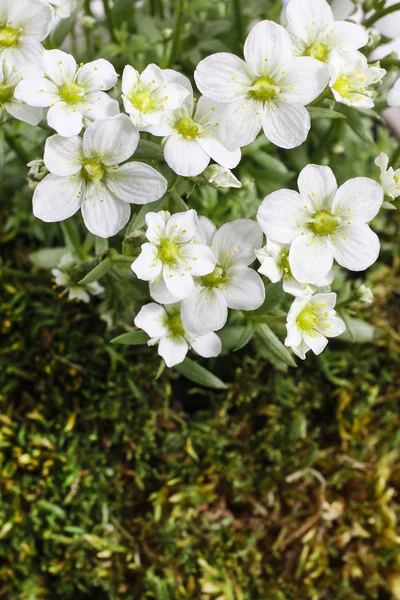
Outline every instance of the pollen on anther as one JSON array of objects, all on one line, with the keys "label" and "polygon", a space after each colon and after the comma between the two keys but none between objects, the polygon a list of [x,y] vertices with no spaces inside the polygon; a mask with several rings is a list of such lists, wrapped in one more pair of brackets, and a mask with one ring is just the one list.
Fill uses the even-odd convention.
[{"label": "pollen on anther", "polygon": [[229,257],[227,256],[229,256],[229,252],[225,252],[225,256]]},{"label": "pollen on anther", "polygon": [[212,107],[211,110],[214,111],[217,109],[214,107]]},{"label": "pollen on anther", "polygon": [[82,63],[81,61],[80,66],[83,67],[84,65],[83,61]]},{"label": "pollen on anther", "polygon": [[327,329],[331,328],[331,324],[329,323],[327,323],[326,326]]}]

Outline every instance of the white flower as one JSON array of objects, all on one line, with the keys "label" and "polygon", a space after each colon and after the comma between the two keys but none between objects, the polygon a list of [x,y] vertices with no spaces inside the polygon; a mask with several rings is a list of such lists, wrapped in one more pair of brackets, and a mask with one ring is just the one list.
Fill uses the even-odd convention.
[{"label": "white flower", "polygon": [[173,301],[184,298],[193,291],[193,275],[206,275],[213,271],[215,264],[215,258],[211,249],[202,243],[197,236],[198,222],[196,211],[192,209],[185,212],[177,213],[171,216],[166,210],[156,213],[151,212],[146,215],[146,221],[147,227],[146,236],[149,242],[142,245],[142,252],[132,265],[132,269],[139,279],[149,281],[155,284],[164,283]]},{"label": "white flower", "polygon": [[167,186],[165,178],[150,166],[137,162],[130,162],[119,167],[119,163],[128,160],[136,150],[139,138],[138,132],[126,115],[119,115],[113,118],[96,121],[84,133],[83,140],[77,136],[67,138],[57,135],[52,136],[46,140],[44,159],[45,164],[50,173],[38,184],[33,197],[33,211],[35,216],[46,222],[62,221],[72,216],[81,208],[86,227],[95,235],[106,238],[116,234],[126,225],[130,216],[130,203],[141,204],[150,203],[164,196]]},{"label": "white flower", "polygon": [[170,305],[164,308],[158,304],[154,303],[150,303],[142,307],[134,321],[135,325],[146,332],[151,338],[148,342],[148,346],[158,344],[158,353],[164,359],[167,366],[172,367],[180,363],[184,360],[189,349],[191,348],[196,351],[199,355],[206,358],[219,356],[221,349],[221,339],[213,332],[209,332],[204,335],[195,338],[186,331],[182,323],[179,304]]},{"label": "white flower", "polygon": [[285,345],[291,347],[294,353],[300,358],[304,360],[306,354],[310,349],[317,355],[323,351],[328,342],[327,338],[341,335],[346,329],[344,322],[336,314],[334,307],[336,303],[336,293],[330,293],[328,294],[317,294],[303,298],[296,298],[291,307],[287,317],[287,336],[285,341]]},{"label": "white flower", "polygon": [[366,285],[362,282],[358,287],[357,291],[359,295],[359,300],[364,303],[366,304],[370,304],[373,302],[374,298],[373,292],[370,287]]},{"label": "white flower", "polygon": [[[400,28],[400,9],[391,13],[380,19],[373,24],[373,27],[383,35],[388,38],[396,38],[399,36]],[[386,0],[385,4],[385,8],[393,5],[398,3],[398,0]]]},{"label": "white flower", "polygon": [[[229,308],[240,310],[255,310],[264,302],[265,290],[260,276],[252,269],[248,267],[254,260],[254,249],[260,246],[262,239],[262,233],[256,223],[249,219],[240,219],[224,225],[217,231],[213,223],[205,217],[199,217],[198,241],[211,247],[214,255],[215,268],[210,274],[195,278],[195,286],[193,292],[182,301],[182,320],[186,329],[195,335],[201,335],[210,330],[215,331],[221,329],[226,324]],[[151,292],[153,296],[161,291],[153,288]]]},{"label": "white flower", "polygon": [[359,177],[349,180],[338,189],[335,177],[330,167],[308,165],[301,172],[298,179],[299,193],[286,189],[275,192],[266,197],[260,206],[257,217],[261,228],[270,240],[290,245],[289,263],[292,274],[299,282],[316,284],[330,272],[334,259],[342,266],[353,271],[365,270],[375,262],[379,254],[380,246],[378,237],[367,225],[377,214],[383,203],[383,191],[378,183],[368,178]]},{"label": "white flower", "polygon": [[355,13],[357,9],[356,3],[351,0],[334,0],[331,3],[334,16],[338,20],[343,20],[347,19]]},{"label": "white flower", "polygon": [[375,159],[375,164],[380,168],[381,172],[380,179],[380,183],[383,189],[385,195],[389,196],[393,200],[400,196],[400,168],[395,171],[392,167],[388,168],[389,163],[389,159],[388,155],[383,152]]},{"label": "white flower", "polygon": [[211,186],[215,188],[241,188],[242,184],[235,176],[230,170],[222,166],[213,164],[206,168],[203,174],[206,179]]},{"label": "white flower", "polygon": [[362,108],[372,108],[374,104],[373,98],[375,94],[367,89],[370,85],[380,82],[387,72],[379,67],[369,66],[367,60],[364,55],[357,51],[353,52],[343,53],[332,52],[330,64],[332,77],[329,84],[336,101],[351,106],[356,106]]},{"label": "white flower", "polygon": [[245,43],[244,50],[245,62],[233,54],[225,53],[218,53],[201,60],[195,72],[195,80],[200,91],[213,100],[224,104],[223,118],[221,120],[222,138],[230,147],[247,145],[254,141],[261,128],[270,141],[282,148],[293,148],[304,142],[310,129],[310,116],[305,106],[316,98],[325,88],[330,75],[324,65],[312,58],[306,57],[293,57],[290,35],[283,27],[270,21],[264,21],[257,24],[251,31]]},{"label": "white flower", "polygon": [[33,76],[25,78],[19,84],[15,92],[15,97],[34,107],[50,107],[47,116],[48,124],[60,134],[67,137],[79,134],[86,119],[90,122],[95,120],[114,116],[119,113],[119,106],[117,101],[110,98],[103,90],[109,90],[116,84],[118,77],[113,66],[105,59],[96,60],[78,68],[74,58],[70,55],[58,50],[44,50],[42,59],[44,71],[41,76]]},{"label": "white flower", "polygon": [[330,285],[333,281],[334,277],[333,270],[330,271],[327,276],[319,281],[317,285],[306,284],[298,282],[293,276],[289,264],[289,254],[290,246],[286,244],[281,244],[267,239],[267,245],[263,248],[254,252],[261,263],[261,267],[257,271],[268,277],[273,284],[283,279],[283,290],[288,293],[294,296],[305,297],[313,294],[316,290],[316,288]]},{"label": "white flower", "polygon": [[64,19],[70,17],[76,9],[78,4],[77,0],[40,0],[44,3],[50,6],[53,11],[54,16],[58,19]]},{"label": "white flower", "polygon": [[50,7],[37,0],[0,0],[0,61],[7,59],[11,61],[16,67],[34,63],[40,66],[42,57],[43,47],[41,43],[48,35],[51,27],[52,19],[52,12]]},{"label": "white flower", "polygon": [[336,21],[331,8],[325,0],[290,0],[287,6],[286,14],[288,21],[288,29],[292,36],[297,53],[306,56],[311,56],[322,62],[329,62],[333,50],[344,52],[357,50],[368,43],[368,34],[365,28],[359,25],[342,21]]},{"label": "white flower", "polygon": [[42,120],[42,109],[30,107],[25,103],[16,99],[14,93],[16,87],[22,79],[35,69],[34,65],[17,68],[8,59],[4,59],[0,65],[0,107],[15,118],[35,126]]},{"label": "white flower", "polygon": [[387,101],[389,106],[394,107],[400,107],[400,78],[399,78],[394,85],[388,95],[388,97]]},{"label": "white flower", "polygon": [[104,288],[97,282],[95,282],[84,285],[77,284],[72,278],[70,273],[70,269],[76,262],[70,252],[63,255],[57,268],[51,270],[55,280],[55,285],[66,288],[62,294],[68,293],[69,300],[79,299],[88,304],[90,300],[90,295],[98,295],[104,292]]},{"label": "white flower", "polygon": [[154,64],[150,64],[141,74],[131,66],[127,65],[124,70],[122,78],[122,85],[123,99],[125,110],[130,116],[134,125],[141,130],[146,130],[147,125],[160,126],[165,124],[165,112],[178,108],[189,94],[189,90],[178,83],[168,82],[166,72],[162,70]]},{"label": "white flower", "polygon": [[230,168],[236,167],[240,161],[241,153],[238,147],[230,150],[222,142],[220,136],[220,122],[222,118],[222,107],[202,96],[197,103],[193,95],[192,87],[188,78],[172,70],[165,70],[165,76],[168,84],[177,83],[188,90],[188,95],[178,109],[166,111],[164,123],[158,126],[148,126],[146,130],[154,135],[165,137],[164,156],[167,163],[174,172],[185,177],[194,177],[202,173],[208,165],[211,159],[225,167]]}]

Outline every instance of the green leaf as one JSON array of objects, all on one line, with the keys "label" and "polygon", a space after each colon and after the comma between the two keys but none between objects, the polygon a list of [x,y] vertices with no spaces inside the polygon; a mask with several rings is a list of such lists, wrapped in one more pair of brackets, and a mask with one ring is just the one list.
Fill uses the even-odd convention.
[{"label": "green leaf", "polygon": [[145,332],[141,331],[133,331],[120,335],[110,341],[113,343],[128,345],[137,345],[146,344],[149,339],[149,337]]},{"label": "green leaf", "polygon": [[107,251],[109,246],[108,241],[108,239],[101,238],[97,236],[96,235],[95,242],[95,252],[97,256],[101,256],[102,255]]},{"label": "green leaf", "polygon": [[363,116],[363,111],[352,108],[345,105],[341,105],[340,110],[345,116],[347,120],[348,125],[358,137],[369,144],[373,144],[374,140],[371,133],[369,129],[369,120]]},{"label": "green leaf", "polygon": [[154,142],[149,141],[145,140],[140,140],[138,147],[134,155],[134,159],[141,160],[151,160],[162,161],[164,156],[163,151],[160,145]]},{"label": "green leaf", "polygon": [[350,317],[345,311],[339,312],[340,316],[344,320],[346,327],[346,331],[340,336],[340,340],[352,343],[368,343],[374,340],[377,336],[378,329],[370,324],[360,319]]},{"label": "green leaf", "polygon": [[212,389],[227,389],[226,384],[213,374],[203,367],[194,361],[188,358],[187,358],[182,362],[174,367],[177,371],[188,379],[196,383]]},{"label": "green leaf", "polygon": [[79,281],[79,285],[85,285],[97,281],[107,273],[113,266],[113,262],[111,257],[107,257],[89,272],[83,279]]},{"label": "green leaf", "polygon": [[295,367],[297,366],[292,355],[275,334],[266,324],[262,323],[257,325],[256,330],[263,345],[268,354],[274,359],[282,362],[290,366]]},{"label": "green leaf", "polygon": [[311,107],[307,107],[311,119],[346,119],[345,115],[339,112],[330,109],[310,106]]},{"label": "green leaf", "polygon": [[30,261],[38,268],[45,269],[49,270],[57,267],[62,257],[67,251],[67,247],[62,247],[58,248],[45,248],[31,253],[29,256]]},{"label": "green leaf", "polygon": [[243,330],[241,335],[233,351],[235,352],[238,351],[244,347],[250,342],[253,337],[254,333],[254,328],[252,324],[248,324]]}]

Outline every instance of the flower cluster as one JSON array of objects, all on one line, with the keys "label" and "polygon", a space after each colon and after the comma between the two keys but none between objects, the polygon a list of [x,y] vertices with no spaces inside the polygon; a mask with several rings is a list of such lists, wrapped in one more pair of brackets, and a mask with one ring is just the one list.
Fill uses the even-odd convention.
[{"label": "flower cluster", "polygon": [[[267,20],[255,24],[244,43],[243,58],[223,51],[202,59],[193,75],[201,96],[196,95],[188,78],[176,71],[149,64],[141,73],[132,65],[124,66],[120,93],[117,87],[119,77],[111,62],[102,58],[79,66],[72,55],[57,49],[45,50],[41,44],[57,20],[71,15],[77,7],[77,0],[0,0],[0,103],[6,114],[36,127],[45,115],[47,126],[57,132],[46,140],[44,154],[45,171],[34,185],[33,214],[45,223],[67,220],[80,210],[89,233],[104,239],[120,233],[130,220],[130,204],[147,205],[167,196],[179,179],[185,178],[214,187],[241,188],[241,183],[231,171],[241,162],[242,148],[254,142],[261,130],[269,142],[283,149],[296,148],[307,139],[311,126],[309,105],[325,100],[360,109],[372,109],[377,92],[375,87],[387,73],[378,64],[370,65],[361,50],[368,42],[368,31],[361,25],[336,19],[326,0],[288,0],[284,26]],[[345,324],[335,313],[336,294],[329,291],[334,278],[333,263],[352,271],[364,271],[377,260],[381,244],[369,225],[383,205],[385,193],[392,201],[400,195],[399,172],[388,168],[388,157],[382,154],[376,161],[381,170],[380,182],[357,176],[339,187],[330,167],[309,164],[299,173],[298,190],[282,189],[269,194],[260,204],[256,219],[237,219],[218,228],[207,218],[190,209],[172,214],[166,210],[146,212],[146,238],[137,257],[132,259],[132,270],[138,279],[149,282],[149,293],[154,301],[142,307],[134,322],[150,336],[149,344],[156,344],[168,367],[183,361],[190,347],[205,358],[219,355],[222,343],[217,334],[227,323],[228,309],[256,314],[265,300],[265,283],[259,273],[275,284],[282,280],[283,291],[295,298],[288,313],[286,344],[302,359],[310,348],[317,355],[327,345],[327,338],[342,334]],[[134,160],[141,132],[160,138],[165,164],[162,170],[170,180],[149,164]],[[70,288],[70,296],[88,301],[90,293],[102,293],[103,288],[69,285],[70,255],[54,272],[57,283]],[[388,104],[399,106],[399,81],[389,93]],[[261,265],[257,272],[252,266],[257,257]]]}]

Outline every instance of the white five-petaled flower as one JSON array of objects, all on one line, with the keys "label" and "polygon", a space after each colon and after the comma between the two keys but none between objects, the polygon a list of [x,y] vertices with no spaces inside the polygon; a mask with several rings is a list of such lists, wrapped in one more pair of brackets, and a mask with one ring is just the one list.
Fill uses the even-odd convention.
[{"label": "white five-petaled flower", "polygon": [[288,293],[294,296],[304,297],[314,294],[317,288],[328,286],[333,282],[334,276],[332,269],[327,276],[321,279],[317,285],[308,284],[299,282],[294,278],[289,265],[289,254],[290,246],[286,244],[281,244],[268,239],[265,248],[255,251],[256,256],[261,263],[261,267],[257,271],[269,278],[270,282],[275,283],[281,280],[283,281],[283,290]]},{"label": "white five-petaled flower", "polygon": [[219,355],[221,351],[221,340],[215,333],[210,331],[203,335],[195,337],[188,333],[182,323],[179,304],[171,304],[165,307],[165,308],[155,303],[151,303],[142,307],[134,321],[135,325],[146,332],[152,338],[148,341],[148,345],[154,345],[158,343],[158,353],[164,359],[167,366],[171,367],[182,362],[185,358],[188,351],[191,348],[196,351],[199,355],[206,358],[215,357]]},{"label": "white five-petaled flower", "polygon": [[[147,229],[146,236],[149,242],[142,245],[142,252],[132,265],[132,269],[139,279],[149,281],[156,286],[162,285],[166,287],[166,291],[174,302],[185,297],[192,292],[194,286],[193,275],[207,275],[213,271],[216,260],[211,249],[201,241],[197,235],[198,225],[198,218],[195,210],[191,209],[185,212],[177,213],[171,216],[166,210],[158,213],[147,213],[146,218]],[[209,326],[208,331],[213,328]]]},{"label": "white five-petaled flower", "polygon": [[379,167],[381,171],[380,178],[380,183],[384,192],[384,194],[388,196],[393,200],[400,196],[400,168],[395,171],[392,166],[388,168],[389,164],[389,159],[388,155],[382,152],[375,160],[375,164]]},{"label": "white five-petaled flower", "polygon": [[44,50],[42,59],[44,71],[40,77],[36,76],[27,77],[20,83],[15,91],[15,97],[34,107],[50,107],[47,116],[48,124],[61,135],[67,137],[79,134],[82,129],[85,119],[89,122],[104,118],[115,116],[119,113],[119,105],[117,101],[109,97],[104,91],[110,89],[115,86],[118,76],[113,66],[105,59],[96,60],[78,68],[74,57],[59,50]]},{"label": "white five-petaled flower", "polygon": [[342,266],[353,271],[365,270],[376,261],[380,248],[379,239],[367,224],[378,214],[383,202],[383,191],[378,183],[368,178],[360,177],[349,180],[338,189],[335,177],[330,167],[308,165],[301,172],[298,179],[299,192],[287,189],[282,189],[267,196],[260,206],[257,217],[260,227],[269,239],[285,244],[290,244],[289,263],[292,274],[299,282],[316,284],[330,272],[334,259]]},{"label": "white five-petaled flower", "polygon": [[368,34],[365,28],[359,25],[342,21],[336,21],[331,8],[325,0],[290,0],[287,6],[286,13],[288,24],[288,30],[292,36],[296,54],[313,57],[322,62],[330,62],[331,55],[333,50],[344,52],[357,50],[368,43]]},{"label": "white five-petaled flower", "polygon": [[315,99],[324,89],[328,83],[329,73],[325,65],[310,57],[293,57],[291,40],[289,35],[283,27],[271,21],[264,21],[257,24],[251,31],[245,43],[244,50],[245,62],[233,54],[219,53],[209,56],[200,62],[195,72],[195,79],[198,87],[202,93],[216,101],[224,104],[223,118],[221,123],[223,140],[231,147],[244,146],[254,141],[261,128],[270,141],[282,148],[293,148],[304,142],[310,129],[310,116],[305,106]]},{"label": "white five-petaled flower", "polygon": [[372,108],[374,105],[374,93],[366,88],[381,81],[386,74],[386,70],[375,66],[369,66],[367,60],[364,55],[357,51],[345,53],[333,52],[330,63],[331,71],[331,79],[329,84],[336,101],[351,106],[355,106],[361,108]]},{"label": "white five-petaled flower", "polygon": [[389,106],[394,107],[400,107],[400,77],[389,92],[387,101]]},{"label": "white five-petaled flower", "polygon": [[186,88],[189,93],[179,108],[166,112],[164,124],[159,126],[149,126],[146,130],[155,135],[165,137],[164,156],[167,163],[174,172],[181,176],[192,177],[199,175],[205,170],[211,159],[226,168],[235,168],[240,161],[241,152],[238,146],[228,149],[221,140],[220,133],[221,120],[223,116],[223,107],[205,97],[201,97],[196,105],[196,100],[193,96],[193,90],[188,78],[172,70],[165,70],[165,76],[168,83],[177,83]]},{"label": "white five-petaled flower", "polygon": [[204,171],[203,175],[211,187],[217,188],[241,188],[242,184],[229,169],[216,164],[212,164]]},{"label": "white five-petaled flower", "polygon": [[0,61],[7,59],[18,67],[34,63],[40,66],[42,57],[43,47],[41,43],[47,36],[50,30],[53,16],[50,7],[37,0],[0,0]]},{"label": "white five-petaled flower", "polygon": [[54,277],[55,285],[65,288],[61,295],[68,293],[68,299],[71,300],[77,299],[89,304],[91,294],[92,295],[98,295],[104,292],[104,288],[97,282],[95,282],[84,285],[80,285],[73,280],[69,271],[72,266],[77,262],[74,258],[71,253],[67,253],[63,255],[57,268],[51,270]]},{"label": "white five-petaled flower", "polygon": [[124,70],[122,78],[122,94],[125,110],[129,115],[135,125],[141,130],[145,130],[148,125],[159,126],[164,125],[165,119],[165,112],[178,108],[189,94],[189,90],[178,83],[168,82],[166,74],[169,71],[161,70],[156,64],[150,64],[141,74],[131,66],[127,65]]},{"label": "white five-petaled flower", "polygon": [[[195,278],[194,291],[183,300],[181,310],[183,323],[186,330],[195,335],[201,335],[211,330],[216,332],[226,324],[229,308],[240,310],[254,310],[260,307],[264,300],[265,294],[265,288],[259,275],[248,266],[254,261],[254,250],[262,243],[262,233],[256,222],[249,219],[240,219],[224,225],[218,230],[210,220],[205,217],[200,217],[197,238],[199,242],[212,248],[215,267],[212,272],[202,277]],[[165,297],[162,290],[156,287],[150,289],[152,295],[157,300],[159,294]]]},{"label": "white five-petaled flower", "polygon": [[83,140],[78,136],[67,138],[57,135],[48,138],[45,147],[44,162],[50,173],[36,187],[33,198],[33,211],[35,216],[46,222],[62,221],[72,216],[81,208],[86,227],[95,235],[106,238],[116,234],[126,225],[130,216],[130,203],[141,204],[150,203],[162,197],[166,191],[167,183],[164,177],[149,165],[138,162],[119,164],[129,159],[135,151],[139,140],[138,131],[126,115],[119,115],[112,118],[96,121],[84,132]]},{"label": "white five-petaled flower", "polygon": [[72,15],[72,14],[76,9],[78,4],[77,0],[42,0],[40,1],[50,6],[53,12],[54,17],[57,19],[63,19],[67,18]]},{"label": "white five-petaled flower", "polygon": [[25,103],[15,98],[14,93],[15,89],[21,80],[36,68],[34,65],[17,68],[8,59],[4,59],[0,65],[0,107],[15,118],[35,126],[42,120],[42,109],[30,107]]},{"label": "white five-petaled flower", "polygon": [[343,320],[336,316],[336,312],[334,309],[336,302],[336,293],[330,293],[328,294],[317,294],[303,298],[296,298],[292,304],[287,317],[287,336],[285,341],[285,345],[291,347],[294,353],[300,358],[304,360],[306,354],[310,349],[317,355],[321,353],[327,345],[329,337],[335,337],[340,335],[344,332],[346,328]]}]

